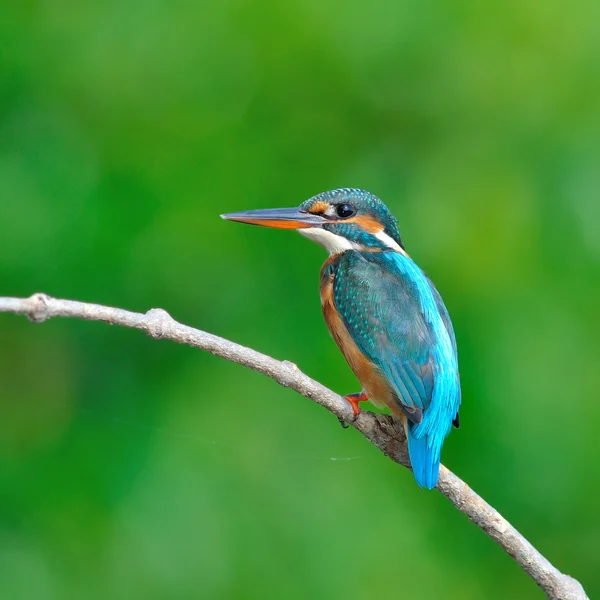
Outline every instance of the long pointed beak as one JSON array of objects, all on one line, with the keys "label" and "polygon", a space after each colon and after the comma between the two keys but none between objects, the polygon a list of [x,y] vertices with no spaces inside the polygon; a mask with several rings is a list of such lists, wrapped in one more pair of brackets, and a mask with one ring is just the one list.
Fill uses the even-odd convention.
[{"label": "long pointed beak", "polygon": [[283,229],[300,229],[318,226],[326,222],[324,217],[306,212],[302,212],[297,208],[285,208],[281,209],[265,209],[244,211],[224,214],[220,216],[226,220],[236,221],[250,224]]}]

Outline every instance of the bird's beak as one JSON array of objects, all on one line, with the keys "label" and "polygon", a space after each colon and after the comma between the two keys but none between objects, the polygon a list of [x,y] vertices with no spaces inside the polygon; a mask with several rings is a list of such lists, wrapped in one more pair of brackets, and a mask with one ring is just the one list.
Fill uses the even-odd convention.
[{"label": "bird's beak", "polygon": [[228,220],[274,228],[287,229],[300,229],[318,226],[328,221],[322,216],[301,211],[297,208],[283,208],[281,209],[265,209],[244,211],[224,214],[220,216],[224,219]]}]

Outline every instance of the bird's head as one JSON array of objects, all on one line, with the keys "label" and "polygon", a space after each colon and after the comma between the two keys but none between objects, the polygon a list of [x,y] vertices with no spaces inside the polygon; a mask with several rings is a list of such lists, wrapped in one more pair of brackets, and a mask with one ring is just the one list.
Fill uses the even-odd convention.
[{"label": "bird's head", "polygon": [[298,208],[252,210],[220,215],[225,219],[263,226],[286,229],[296,229],[304,236],[315,241],[328,250],[331,255],[349,250],[370,251],[384,251],[389,250],[404,252],[396,220],[382,201],[372,194],[364,190],[344,188],[319,194],[302,203]]}]

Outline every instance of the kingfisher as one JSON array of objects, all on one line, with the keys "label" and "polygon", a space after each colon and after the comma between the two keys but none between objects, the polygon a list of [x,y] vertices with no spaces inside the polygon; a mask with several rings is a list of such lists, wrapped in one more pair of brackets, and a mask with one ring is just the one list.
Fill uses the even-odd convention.
[{"label": "kingfisher", "polygon": [[398,229],[397,220],[378,197],[361,189],[346,188],[325,192],[308,199],[297,208],[249,210],[221,215],[226,220],[283,229],[293,229],[325,248],[330,255],[321,269],[320,292],[323,314],[331,334],[362,387],[362,391],[344,397],[351,403],[355,418],[360,412],[359,403],[368,400],[380,408],[387,407],[392,414],[401,421],[406,432],[410,459],[415,479],[422,488],[434,489],[438,480],[442,444],[453,426],[459,427],[458,411],[461,398],[456,341],[450,317],[439,293],[429,278],[407,254]]}]

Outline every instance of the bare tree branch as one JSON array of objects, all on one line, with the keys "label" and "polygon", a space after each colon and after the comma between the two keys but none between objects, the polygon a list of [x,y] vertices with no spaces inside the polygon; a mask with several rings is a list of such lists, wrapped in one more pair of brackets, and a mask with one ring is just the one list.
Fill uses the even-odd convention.
[{"label": "bare tree branch", "polygon": [[[36,294],[28,298],[0,297],[0,311],[26,315],[32,322],[40,322],[53,317],[68,317],[99,321],[142,330],[153,338],[166,339],[205,350],[217,356],[255,370],[273,379],[282,386],[291,388],[322,406],[342,420],[350,424],[395,462],[410,468],[404,431],[399,423],[387,415],[379,415],[364,411],[354,420],[350,404],[340,396],[304,374],[292,362],[276,360],[266,355],[211,334],[180,324],[162,309],[152,309],[143,314],[100,305],[53,298],[43,294]],[[493,508],[480,497],[464,482],[445,467],[441,466],[437,489],[474,523],[503,548],[543,590],[550,600],[587,600],[586,592],[578,581],[560,572]]]}]

